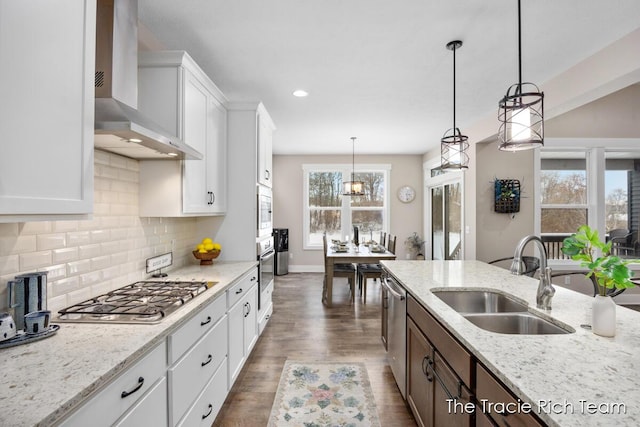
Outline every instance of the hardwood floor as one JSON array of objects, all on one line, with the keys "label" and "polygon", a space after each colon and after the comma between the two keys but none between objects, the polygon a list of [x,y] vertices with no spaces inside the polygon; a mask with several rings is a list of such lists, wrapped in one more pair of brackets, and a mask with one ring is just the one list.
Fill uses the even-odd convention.
[{"label": "hardwood floor", "polygon": [[276,276],[273,297],[274,313],[228,396],[213,426],[230,427],[258,427],[267,425],[276,390],[285,360],[359,361],[365,363],[382,426],[412,427],[416,424],[398,389],[386,360],[386,354],[380,339],[380,299],[379,282],[368,281],[367,303],[363,304],[358,294],[355,305],[350,304],[349,290],[346,279],[335,279],[334,284],[334,305],[330,309],[321,304],[322,273],[291,273],[284,276]]}]

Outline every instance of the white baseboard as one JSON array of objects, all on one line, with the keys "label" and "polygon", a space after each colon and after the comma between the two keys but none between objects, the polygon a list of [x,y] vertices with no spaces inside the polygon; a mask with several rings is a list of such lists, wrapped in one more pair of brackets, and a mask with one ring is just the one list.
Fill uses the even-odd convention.
[{"label": "white baseboard", "polygon": [[294,273],[323,273],[325,268],[321,265],[291,265],[290,263],[289,268],[289,272]]}]

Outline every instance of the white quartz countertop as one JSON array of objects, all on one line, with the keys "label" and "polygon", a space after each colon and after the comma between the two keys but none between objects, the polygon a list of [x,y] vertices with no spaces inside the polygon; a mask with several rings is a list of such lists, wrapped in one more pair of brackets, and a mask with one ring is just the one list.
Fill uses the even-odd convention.
[{"label": "white quartz countertop", "polygon": [[61,329],[54,335],[42,340],[14,347],[0,349],[0,425],[4,427],[17,426],[44,426],[54,424],[65,414],[82,402],[95,391],[105,385],[149,350],[153,348],[205,306],[219,296],[236,280],[256,266],[256,262],[217,262],[212,266],[189,266],[170,272],[166,279],[218,281],[218,283],[171,314],[161,322],[155,325],[58,323]]},{"label": "white quartz countertop", "polygon": [[[506,270],[477,261],[382,261],[383,265],[404,284],[408,292],[425,307],[492,372],[524,402],[532,404],[533,411],[551,426],[620,426],[636,427],[640,425],[640,313],[617,306],[616,336],[612,338],[599,337],[580,325],[590,323],[592,298],[557,286],[550,313],[536,308],[535,299],[538,280],[523,276],[513,276]],[[434,295],[430,290],[453,287],[471,289],[478,288],[493,289],[511,294],[529,303],[529,310],[575,329],[575,333],[562,335],[511,335],[489,332],[475,326]]]}]

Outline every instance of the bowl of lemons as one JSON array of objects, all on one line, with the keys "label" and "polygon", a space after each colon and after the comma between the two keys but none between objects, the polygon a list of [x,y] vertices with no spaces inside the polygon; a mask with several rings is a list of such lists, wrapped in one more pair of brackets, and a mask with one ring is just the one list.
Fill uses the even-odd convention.
[{"label": "bowl of lemons", "polygon": [[192,253],[196,259],[200,260],[200,265],[213,265],[213,260],[219,256],[221,250],[221,246],[219,243],[213,242],[213,240],[209,238],[204,238],[201,243],[198,244]]}]

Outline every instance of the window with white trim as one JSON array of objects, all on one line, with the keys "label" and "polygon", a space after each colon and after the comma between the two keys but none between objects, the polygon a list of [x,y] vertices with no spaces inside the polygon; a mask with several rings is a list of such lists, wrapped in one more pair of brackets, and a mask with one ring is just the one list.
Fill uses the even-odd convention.
[{"label": "window with white trim", "polygon": [[389,180],[391,165],[356,165],[355,180],[364,182],[364,196],[342,196],[343,182],[351,180],[352,165],[304,164],[303,169],[304,180],[303,239],[303,249],[322,249],[322,235],[325,231],[329,239],[346,239],[352,237],[354,225],[358,227],[362,240],[378,239],[380,231],[389,230]]},{"label": "window with white trim", "polygon": [[545,242],[550,260],[561,260],[559,265],[564,265],[568,259],[560,250],[563,238],[575,232],[580,225],[587,224],[596,229],[604,240],[609,240],[612,229],[624,236],[619,245],[618,252],[620,256],[637,258],[640,254],[640,241],[638,237],[640,230],[640,152],[637,141],[613,140],[593,140],[555,139],[545,141],[545,147],[536,154],[538,193],[536,214],[537,220],[536,231]]}]

